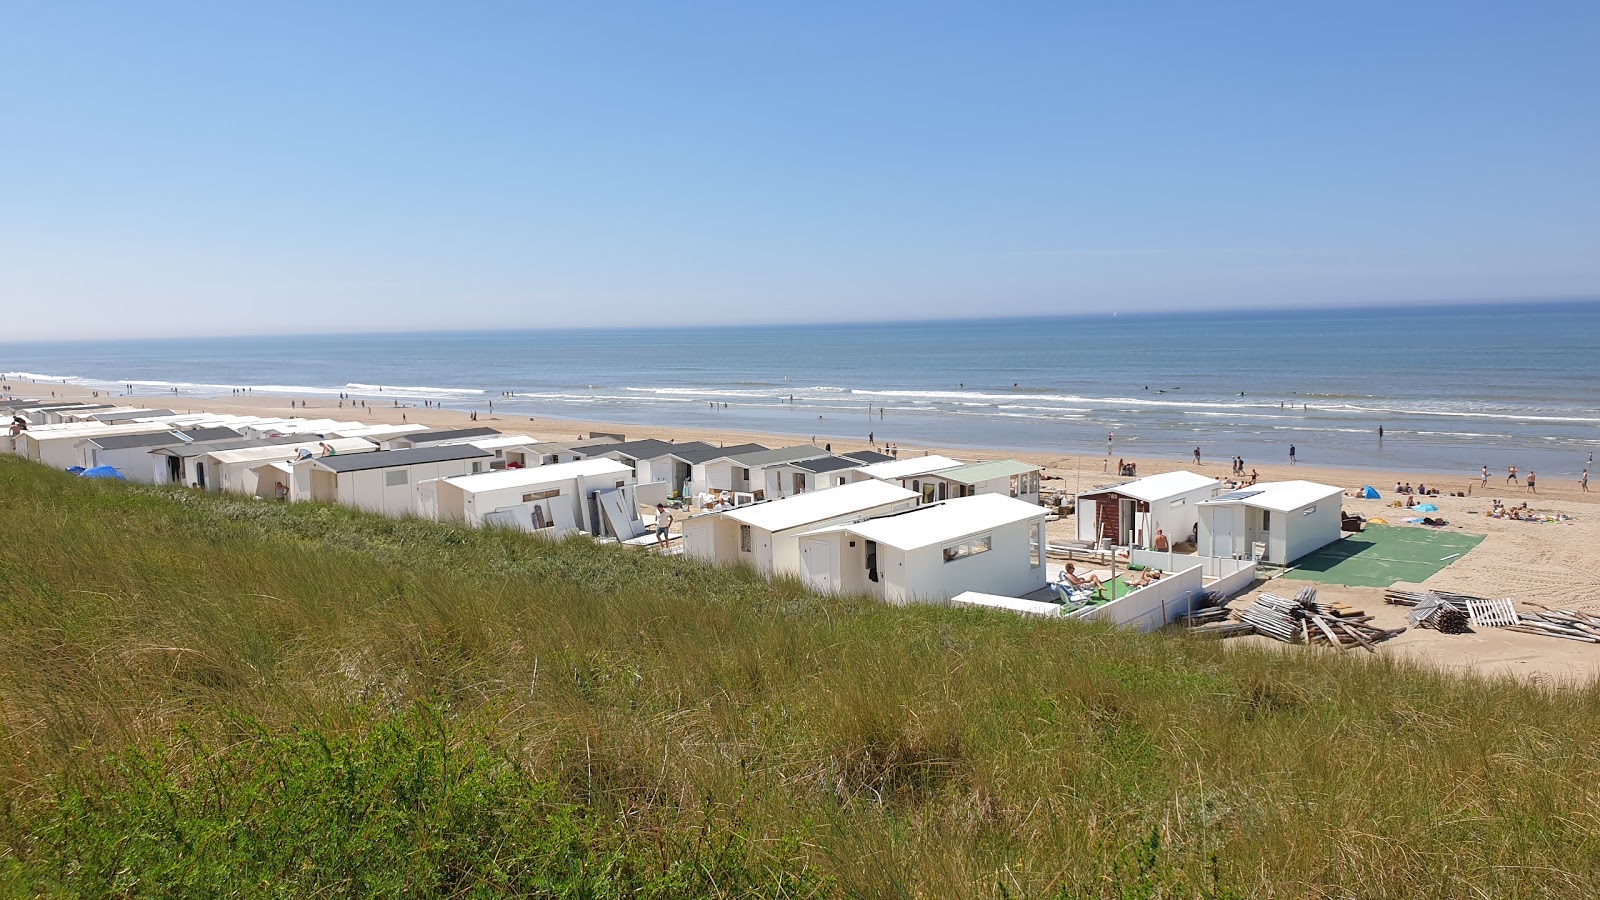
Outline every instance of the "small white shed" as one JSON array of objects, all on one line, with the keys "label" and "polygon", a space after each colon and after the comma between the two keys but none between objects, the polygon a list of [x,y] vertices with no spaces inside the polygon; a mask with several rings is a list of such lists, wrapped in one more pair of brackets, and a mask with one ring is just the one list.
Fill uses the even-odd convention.
[{"label": "small white shed", "polygon": [[937,482],[923,477],[929,474],[962,466],[960,461],[937,455],[926,455],[877,463],[850,470],[850,477],[857,482],[872,479],[887,481],[918,492],[925,503],[937,501]]},{"label": "small white shed", "polygon": [[262,489],[256,469],[268,462],[293,460],[302,448],[313,454],[320,452],[322,444],[326,443],[338,454],[355,454],[376,451],[378,445],[361,438],[336,438],[323,441],[314,438],[310,440],[226,450],[216,450],[202,455],[195,463],[196,469],[206,475],[198,484],[206,490],[273,497],[273,485],[269,483]]},{"label": "small white shed", "polygon": [[507,524],[529,531],[557,536],[579,530],[594,534],[602,533],[601,514],[594,495],[601,490],[629,490],[636,483],[632,467],[612,459],[589,459],[570,462],[439,479],[417,483],[414,496],[415,510],[420,517],[443,522],[460,522],[476,527],[488,524]]},{"label": "small white shed", "polygon": [[1338,539],[1341,535],[1342,488],[1295,479],[1291,481],[1262,483],[1218,496],[1200,503],[1198,552],[1200,556],[1247,558],[1279,565],[1285,565]]},{"label": "small white shed", "polygon": [[315,457],[293,462],[289,493],[289,500],[329,502],[400,518],[414,513],[413,485],[422,481],[488,471],[492,455],[490,451],[470,445],[442,445],[402,450]]},{"label": "small white shed", "polygon": [[722,511],[706,513],[689,518],[683,525],[684,549],[686,554],[721,564],[749,564],[765,574],[799,574],[799,533],[827,524],[836,524],[910,509],[918,503],[916,493],[881,481],[870,481]]},{"label": "small white shed", "polygon": [[1171,544],[1186,540],[1199,517],[1198,504],[1216,495],[1222,486],[1216,479],[1179,469],[1081,493],[1076,498],[1077,539],[1094,543],[1109,539],[1115,546],[1135,546],[1152,550],[1157,529],[1164,531]]},{"label": "small white shed", "polygon": [[950,500],[863,522],[812,530],[800,534],[801,578],[814,590],[849,595],[870,595],[891,603],[942,602],[967,591],[1019,597],[1044,587],[1046,580],[1044,527],[1046,511],[1041,507],[1001,495],[988,494]]},{"label": "small white shed", "polygon": [[762,472],[766,498],[775,499],[852,484],[850,470],[859,468],[865,465],[864,461],[845,456],[828,455],[818,458],[780,463],[768,467]]},{"label": "small white shed", "polygon": [[930,473],[924,478],[936,486],[937,500],[986,494],[999,494],[1038,504],[1042,471],[1041,466],[1012,459],[971,463]]}]

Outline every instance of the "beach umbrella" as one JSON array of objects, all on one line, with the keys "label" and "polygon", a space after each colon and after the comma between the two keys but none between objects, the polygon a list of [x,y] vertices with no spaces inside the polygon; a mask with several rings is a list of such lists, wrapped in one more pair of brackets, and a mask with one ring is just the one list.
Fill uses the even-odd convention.
[{"label": "beach umbrella", "polygon": [[97,466],[82,471],[79,477],[94,478],[110,478],[114,479],[125,480],[123,475],[115,468],[110,466]]},{"label": "beach umbrella", "polygon": [[1418,504],[1415,508],[1416,511],[1425,512],[1434,512],[1438,511],[1438,507],[1432,504],[1426,503]]},{"label": "beach umbrella", "polygon": [[1363,487],[1361,495],[1362,499],[1380,499],[1380,494],[1376,489],[1369,485]]}]

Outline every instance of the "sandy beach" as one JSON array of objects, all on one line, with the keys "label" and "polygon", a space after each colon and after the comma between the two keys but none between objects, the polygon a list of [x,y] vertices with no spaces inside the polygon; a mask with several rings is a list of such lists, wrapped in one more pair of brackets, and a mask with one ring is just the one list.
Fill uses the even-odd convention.
[{"label": "sandy beach", "polygon": [[[1344,509],[1399,522],[1401,511],[1390,507],[1394,483],[1426,484],[1446,492],[1472,490],[1473,497],[1429,497],[1449,523],[1448,530],[1485,536],[1482,543],[1419,586],[1560,607],[1600,612],[1600,494],[1583,492],[1575,480],[1540,480],[1535,494],[1521,482],[1507,485],[1505,471],[1491,472],[1487,487],[1481,487],[1476,473],[1342,469],[1302,463],[1290,467],[1286,460],[1247,460],[1263,481],[1293,478],[1312,480],[1353,490],[1369,483],[1383,493],[1381,501],[1345,497]],[[1381,646],[1380,654],[1400,654],[1445,668],[1554,681],[1600,677],[1600,646],[1493,629],[1451,636],[1424,629],[1413,629]],[[435,426],[460,426],[472,422],[469,412],[416,405],[352,407],[349,401],[250,394],[203,399],[150,393],[108,395],[102,390],[99,398],[122,404],[145,404],[179,410],[342,418],[377,423],[419,423]],[[634,426],[603,422],[481,414],[475,423],[544,440],[571,440],[596,432],[731,444],[756,441],[777,448],[807,439],[742,431]],[[1112,474],[1119,458],[1096,454],[992,452],[900,444],[900,456],[932,452],[968,460],[1018,458],[1044,466],[1046,498],[1123,480]],[[1385,605],[1381,588],[1318,586],[1321,596],[1363,608],[1385,627],[1404,626],[1405,608]],[[1229,459],[1180,460],[1127,457],[1143,476],[1182,468],[1221,478],[1229,477]],[[1572,516],[1571,521],[1539,524],[1484,516],[1495,497],[1511,505],[1526,501],[1534,511]],[[16,396],[91,397],[90,390],[68,385],[11,382]],[[818,432],[816,442],[838,451],[869,449],[867,422],[860,435]],[[1306,582],[1262,583],[1233,602],[1236,608],[1262,590],[1290,593]],[[1052,544],[1074,538],[1076,523],[1069,517],[1050,525]],[[818,427],[838,428],[841,423],[824,421]]]}]

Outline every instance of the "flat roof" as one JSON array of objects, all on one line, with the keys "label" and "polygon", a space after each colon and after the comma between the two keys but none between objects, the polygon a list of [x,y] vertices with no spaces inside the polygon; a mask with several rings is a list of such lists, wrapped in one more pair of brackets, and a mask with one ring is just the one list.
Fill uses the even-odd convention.
[{"label": "flat roof", "polygon": [[865,464],[891,461],[895,458],[890,455],[871,450],[864,450],[845,453],[844,456],[860,461]]},{"label": "flat roof", "polygon": [[836,456],[828,456],[820,458],[798,461],[791,463],[794,468],[816,474],[845,469],[861,467],[865,464],[860,460]]},{"label": "flat roof", "polygon": [[782,531],[830,519],[864,512],[876,507],[917,498],[916,492],[886,482],[873,480],[800,494],[792,497],[740,507],[721,513],[727,518],[771,532]]},{"label": "flat roof", "polygon": [[195,457],[219,450],[226,450],[265,446],[275,446],[300,442],[298,437],[283,436],[274,438],[240,438],[216,440],[158,447],[151,450],[151,454],[157,454],[181,457]]},{"label": "flat roof", "polygon": [[573,462],[450,477],[443,480],[465,491],[473,493],[492,490],[534,486],[578,478],[632,473],[630,467],[618,461],[609,459],[587,459]]},{"label": "flat roof", "polygon": [[995,479],[1024,474],[1041,470],[1040,466],[1012,459],[973,463],[939,471],[936,477],[962,484],[972,485]]},{"label": "flat roof", "polygon": [[1216,479],[1183,470],[1157,474],[1118,484],[1083,492],[1078,496],[1088,496],[1105,493],[1113,493],[1148,502],[1171,498],[1204,488],[1217,486],[1221,483]]},{"label": "flat roof", "polygon": [[884,479],[910,477],[926,474],[940,470],[953,468],[962,465],[959,461],[938,455],[929,455],[867,465],[856,471],[874,478]]},{"label": "flat roof", "polygon": [[1342,488],[1301,480],[1261,483],[1204,501],[1201,505],[1228,505],[1239,504],[1272,511],[1291,512],[1326,499],[1343,494]]},{"label": "flat roof", "polygon": [[504,434],[495,436],[447,442],[447,446],[468,445],[488,450],[508,447],[523,446],[534,446],[539,443],[538,439],[527,435],[519,434]]},{"label": "flat roof", "polygon": [[358,453],[352,456],[327,456],[314,458],[316,465],[336,473],[344,473],[450,461],[493,457],[489,451],[467,444],[460,444],[399,450]]},{"label": "flat roof", "polygon": [[91,414],[89,418],[98,421],[105,421],[117,419],[138,418],[157,418],[176,415],[174,411],[170,409],[136,407],[128,409],[114,409],[100,413]]},{"label": "flat roof", "polygon": [[1014,523],[1044,518],[1047,512],[1040,506],[999,494],[982,494],[944,501],[905,512],[852,524],[820,529],[809,534],[845,531],[862,538],[905,550],[948,544],[959,539]]}]

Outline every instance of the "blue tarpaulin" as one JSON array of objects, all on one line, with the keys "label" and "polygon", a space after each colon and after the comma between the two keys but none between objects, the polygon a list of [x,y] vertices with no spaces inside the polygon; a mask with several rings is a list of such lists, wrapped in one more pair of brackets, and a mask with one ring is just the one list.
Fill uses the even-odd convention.
[{"label": "blue tarpaulin", "polygon": [[124,479],[124,477],[116,468],[109,466],[97,466],[80,472],[80,477],[93,478],[105,478]]},{"label": "blue tarpaulin", "polygon": [[64,470],[68,473],[78,475],[85,471],[84,467],[78,466],[72,466]]},{"label": "blue tarpaulin", "polygon": [[1365,499],[1380,499],[1379,491],[1369,485],[1363,487],[1361,496]]}]

